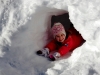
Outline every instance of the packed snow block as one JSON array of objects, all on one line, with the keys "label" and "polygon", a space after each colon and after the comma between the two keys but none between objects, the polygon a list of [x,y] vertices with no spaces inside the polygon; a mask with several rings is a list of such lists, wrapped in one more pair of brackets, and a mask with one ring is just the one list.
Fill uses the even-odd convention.
[{"label": "packed snow block", "polygon": [[59,22],[63,24],[65,28],[65,30],[67,30],[71,27],[73,27],[73,25],[70,20],[69,18],[69,14],[67,13],[63,13],[65,14],[57,15],[52,15],[51,20],[51,27],[55,24],[53,23]]}]

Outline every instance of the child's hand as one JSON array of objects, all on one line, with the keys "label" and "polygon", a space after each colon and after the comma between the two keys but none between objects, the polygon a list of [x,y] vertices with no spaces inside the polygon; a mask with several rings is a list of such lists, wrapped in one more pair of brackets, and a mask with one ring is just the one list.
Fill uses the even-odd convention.
[{"label": "child's hand", "polygon": [[54,56],[52,55],[50,55],[49,58],[51,61],[55,61],[56,60]]},{"label": "child's hand", "polygon": [[36,54],[47,57],[49,54],[49,49],[47,48],[43,48],[45,49],[39,50],[37,51]]},{"label": "child's hand", "polygon": [[54,54],[50,55],[49,54],[49,59],[53,61],[54,61],[60,57],[60,53],[56,52]]}]

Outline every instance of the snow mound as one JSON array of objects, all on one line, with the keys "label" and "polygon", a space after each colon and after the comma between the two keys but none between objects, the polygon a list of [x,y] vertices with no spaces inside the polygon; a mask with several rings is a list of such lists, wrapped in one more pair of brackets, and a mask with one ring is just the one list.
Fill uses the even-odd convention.
[{"label": "snow mound", "polygon": [[[44,74],[51,75],[100,75],[100,46],[99,47],[100,41],[100,14],[99,16],[100,10],[100,1],[98,0],[54,0],[27,0],[0,0],[0,49],[0,59],[0,75],[46,75]],[[70,57],[66,59],[64,59],[53,62],[48,61],[46,58],[35,55],[35,51],[42,48],[50,39],[51,38],[49,29],[50,27],[50,19],[52,15],[58,15],[68,11],[69,13],[70,19],[74,26],[80,33],[86,41],[82,46],[74,50]]]},{"label": "snow mound", "polygon": [[[100,11],[100,7],[98,7],[100,2],[99,0],[94,1],[92,0],[93,1],[87,0],[89,1],[85,0],[70,0],[70,1],[68,0],[68,9],[70,17],[71,22],[75,25],[74,26],[81,34],[86,41],[82,46],[74,50],[74,51],[71,56],[67,59],[62,60],[56,63],[60,65],[60,67],[64,67],[63,68],[59,70],[59,68],[54,68],[58,65],[55,64],[55,66],[49,69],[48,69],[46,73],[49,75],[56,75],[54,74],[59,75],[100,75],[99,69],[100,69],[99,67],[100,63],[99,64],[100,60],[100,47],[99,45],[100,37],[99,33],[100,35],[99,27],[100,29],[100,17],[99,15]],[[52,74],[49,73],[53,72],[52,73]]]}]

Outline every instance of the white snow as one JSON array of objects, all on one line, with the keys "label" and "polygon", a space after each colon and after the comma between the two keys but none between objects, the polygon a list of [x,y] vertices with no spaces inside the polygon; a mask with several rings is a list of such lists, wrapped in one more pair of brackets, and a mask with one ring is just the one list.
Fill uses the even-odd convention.
[{"label": "white snow", "polygon": [[[100,75],[100,46],[100,14],[99,16],[100,10],[100,1],[98,0],[0,0],[0,75]],[[80,33],[86,41],[81,47],[75,49],[71,55],[71,56],[65,58],[54,62],[49,61],[47,58],[39,56],[36,55],[35,52],[43,47],[52,37],[50,33],[50,28],[51,22],[50,22],[52,14],[53,15],[57,15],[65,13],[65,12],[69,12],[71,22],[75,25],[74,26]]]}]

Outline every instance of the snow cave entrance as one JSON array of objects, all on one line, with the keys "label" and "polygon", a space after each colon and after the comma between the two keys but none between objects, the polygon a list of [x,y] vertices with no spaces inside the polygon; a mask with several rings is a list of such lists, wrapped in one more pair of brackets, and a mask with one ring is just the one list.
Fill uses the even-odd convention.
[{"label": "snow cave entrance", "polygon": [[[38,40],[42,42],[38,42],[35,44],[37,44],[36,48],[37,50],[42,48],[53,38],[51,33],[50,30],[51,26],[52,27],[54,23],[59,22],[60,22],[64,25],[65,29],[66,30],[67,30],[71,27],[74,27],[72,23],[69,18],[69,12],[61,9],[52,8],[44,7],[39,7],[39,9],[36,9],[36,11],[33,15],[32,23],[30,24],[35,25],[34,29],[35,27],[34,31],[35,30],[34,34],[36,31],[35,37],[37,38],[34,40]],[[38,31],[38,35],[37,33]]]}]

